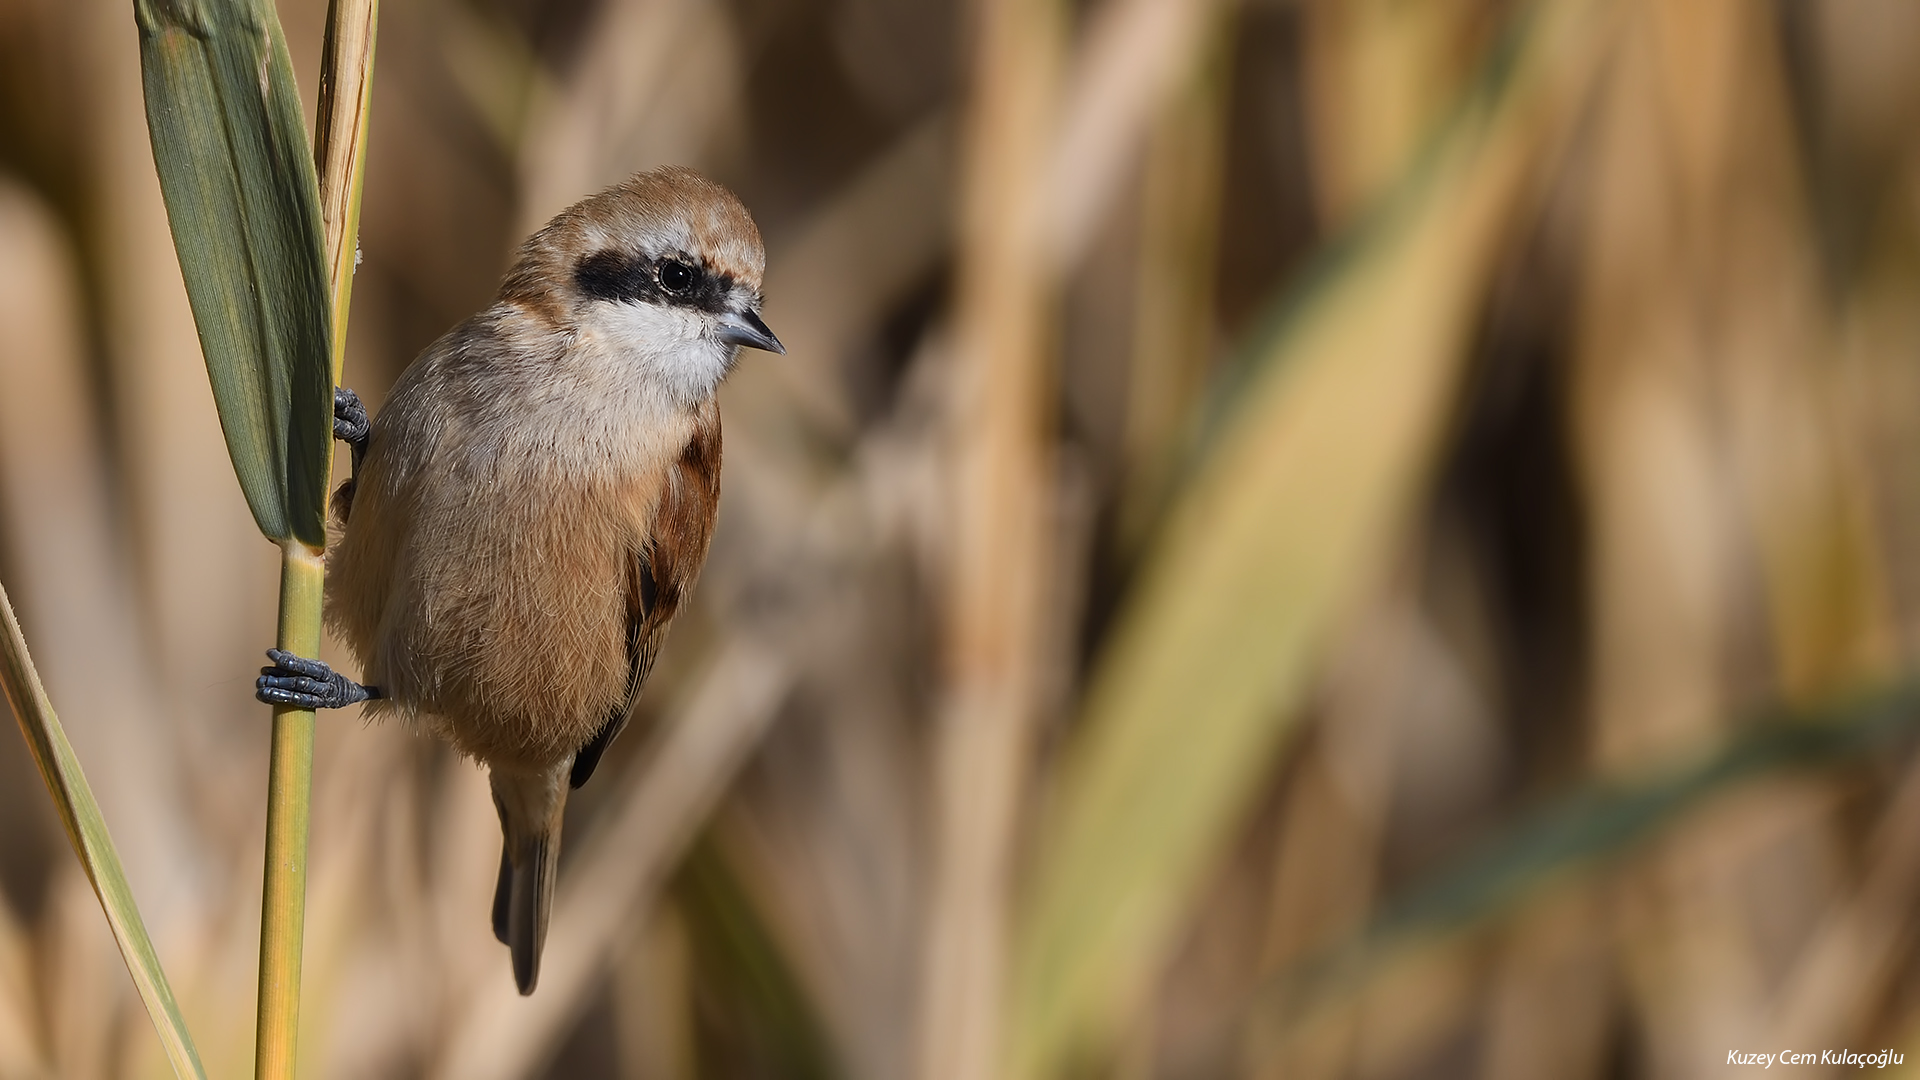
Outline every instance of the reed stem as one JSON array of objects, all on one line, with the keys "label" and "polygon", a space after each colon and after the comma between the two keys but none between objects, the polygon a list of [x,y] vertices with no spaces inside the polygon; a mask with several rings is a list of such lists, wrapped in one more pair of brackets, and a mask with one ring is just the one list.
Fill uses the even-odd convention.
[{"label": "reed stem", "polygon": [[[315,715],[311,710],[276,706],[273,711],[258,993],[256,1080],[292,1078],[296,1059],[306,892]],[[318,656],[324,572],[323,555],[289,539],[283,547],[277,647],[300,656]]]},{"label": "reed stem", "polygon": [[[313,711],[277,706],[273,712],[259,973],[255,1076],[259,1080],[280,1080],[295,1076],[306,893],[315,719]],[[329,7],[315,129],[315,157],[331,302],[331,384],[341,382],[364,163],[378,0],[332,0]],[[324,553],[291,539],[284,542],[277,647],[303,657],[319,656],[324,588]]]}]

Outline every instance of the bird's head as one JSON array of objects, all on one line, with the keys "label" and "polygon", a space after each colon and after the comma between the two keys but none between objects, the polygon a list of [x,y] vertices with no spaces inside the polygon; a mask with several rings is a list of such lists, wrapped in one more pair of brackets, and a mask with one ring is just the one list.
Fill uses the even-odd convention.
[{"label": "bird's head", "polygon": [[764,252],[759,232],[747,210],[731,192],[684,167],[666,167],[636,175],[626,182],[573,205],[528,239],[502,287],[501,298],[577,336],[618,363],[633,363],[637,374],[662,379],[675,396],[691,402],[706,397],[730,368],[740,345],[782,353],[786,350],[760,316]]}]

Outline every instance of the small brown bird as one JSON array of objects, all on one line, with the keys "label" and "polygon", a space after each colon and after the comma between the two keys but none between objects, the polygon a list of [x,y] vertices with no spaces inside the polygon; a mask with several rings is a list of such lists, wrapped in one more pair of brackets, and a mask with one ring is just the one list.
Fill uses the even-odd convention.
[{"label": "small brown bird", "polygon": [[336,433],[353,446],[354,476],[334,497],[342,529],[328,556],[326,620],[361,662],[364,687],[312,660],[273,650],[255,691],[264,702],[328,709],[362,701],[420,724],[487,766],[505,841],[492,918],[522,995],[534,990],[554,892],[562,818],[568,790],[583,784],[628,720],[671,621],[688,597],[707,554],[718,503],[722,431],[714,392],[742,346],[785,352],[759,314],[764,253],[755,223],[732,193],[685,168],[647,172],[565,210],[525,242],[494,303],[436,341],[406,370],[371,425],[350,390],[336,395]]}]

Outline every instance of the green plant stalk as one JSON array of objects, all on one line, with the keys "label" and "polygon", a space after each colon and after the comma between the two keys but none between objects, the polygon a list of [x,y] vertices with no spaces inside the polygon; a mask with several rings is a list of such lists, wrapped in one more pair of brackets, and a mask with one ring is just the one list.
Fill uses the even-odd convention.
[{"label": "green plant stalk", "polygon": [[[255,1073],[257,1080],[279,1080],[295,1076],[306,901],[315,718],[313,711],[277,706],[273,712],[259,973]],[[378,0],[332,0],[329,7],[316,118],[315,151],[324,256],[329,274],[331,334],[330,384],[338,386],[342,374],[367,134]],[[307,658],[319,655],[324,595],[324,554],[294,538],[284,539],[277,647]],[[330,472],[333,446],[328,442],[327,464]]]},{"label": "green plant stalk", "polygon": [[[338,376],[351,254],[373,37],[373,0],[336,0],[330,5],[315,143],[307,140],[292,68],[272,0],[134,0],[148,118],[158,175],[230,457],[256,523],[284,551],[278,645],[299,656],[317,656],[320,639],[325,511],[333,457],[332,397]],[[314,722],[311,712],[280,708],[273,715],[259,984],[256,1076],[291,1077],[296,1055]]]},{"label": "green plant stalk", "polygon": [[361,193],[363,188],[379,0],[330,0],[315,130],[315,155],[323,230],[324,253],[329,273],[332,335],[331,373],[334,386],[341,384],[356,255]]},{"label": "green plant stalk", "polygon": [[[293,1077],[296,1058],[306,895],[315,714],[310,710],[279,706],[273,709],[257,1010],[256,1079]],[[277,647],[304,657],[319,655],[324,570],[323,555],[293,539],[284,542]]]},{"label": "green plant stalk", "polygon": [[177,1077],[204,1079],[206,1074],[142,920],[97,803],[35,669],[5,590],[0,586],[0,682],[70,840],[96,894],[130,974]]}]

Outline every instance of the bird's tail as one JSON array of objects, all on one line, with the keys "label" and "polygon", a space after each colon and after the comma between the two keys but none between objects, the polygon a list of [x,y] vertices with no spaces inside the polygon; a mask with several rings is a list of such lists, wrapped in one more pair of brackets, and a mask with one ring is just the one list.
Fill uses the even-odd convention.
[{"label": "bird's tail", "polygon": [[564,808],[568,791],[568,766],[542,774],[509,773],[496,768],[490,772],[490,783],[505,841],[491,919],[496,937],[510,948],[514,977],[520,993],[527,996],[534,990],[554,896]]}]

